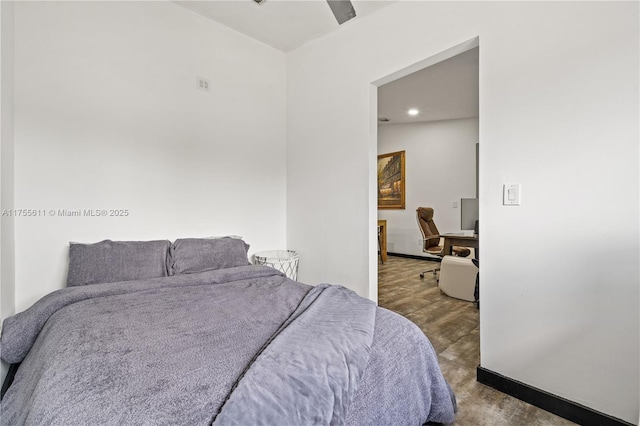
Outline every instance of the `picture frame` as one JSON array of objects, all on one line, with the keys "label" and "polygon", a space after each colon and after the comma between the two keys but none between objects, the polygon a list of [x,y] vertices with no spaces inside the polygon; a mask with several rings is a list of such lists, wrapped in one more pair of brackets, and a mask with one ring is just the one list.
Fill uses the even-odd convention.
[{"label": "picture frame", "polygon": [[386,154],[378,155],[377,167],[378,199],[378,209],[405,209],[405,151],[399,151]]}]

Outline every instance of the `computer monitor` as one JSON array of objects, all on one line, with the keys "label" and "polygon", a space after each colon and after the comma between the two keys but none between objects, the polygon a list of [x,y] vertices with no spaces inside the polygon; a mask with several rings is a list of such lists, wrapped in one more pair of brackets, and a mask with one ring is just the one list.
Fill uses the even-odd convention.
[{"label": "computer monitor", "polygon": [[478,198],[461,198],[461,230],[475,230],[477,233],[477,230],[475,229],[479,214],[478,203]]}]

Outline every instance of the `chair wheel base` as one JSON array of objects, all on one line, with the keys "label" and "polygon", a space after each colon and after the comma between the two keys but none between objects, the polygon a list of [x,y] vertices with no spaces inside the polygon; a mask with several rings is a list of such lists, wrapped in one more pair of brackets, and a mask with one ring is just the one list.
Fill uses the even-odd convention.
[{"label": "chair wheel base", "polygon": [[424,273],[422,273],[418,276],[420,276],[420,278],[424,278]]}]

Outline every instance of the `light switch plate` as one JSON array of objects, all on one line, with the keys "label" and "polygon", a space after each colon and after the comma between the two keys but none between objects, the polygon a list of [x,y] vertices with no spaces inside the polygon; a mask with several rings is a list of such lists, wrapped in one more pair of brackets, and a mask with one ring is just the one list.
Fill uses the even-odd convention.
[{"label": "light switch plate", "polygon": [[520,205],[521,197],[521,185],[518,183],[509,183],[503,185],[503,205]]}]

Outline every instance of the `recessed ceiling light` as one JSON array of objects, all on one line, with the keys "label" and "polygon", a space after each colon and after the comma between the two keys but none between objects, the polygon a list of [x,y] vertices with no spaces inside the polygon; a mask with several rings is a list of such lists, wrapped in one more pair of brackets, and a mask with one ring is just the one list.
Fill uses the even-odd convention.
[{"label": "recessed ceiling light", "polygon": [[410,109],[406,112],[411,116],[415,116],[419,114],[419,110],[415,108],[411,108],[413,109]]}]

